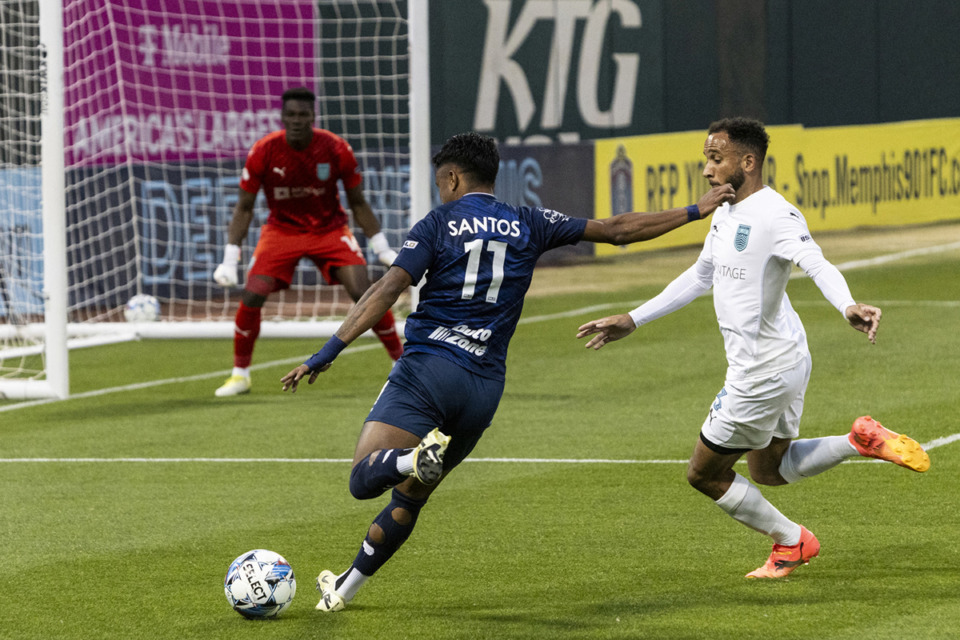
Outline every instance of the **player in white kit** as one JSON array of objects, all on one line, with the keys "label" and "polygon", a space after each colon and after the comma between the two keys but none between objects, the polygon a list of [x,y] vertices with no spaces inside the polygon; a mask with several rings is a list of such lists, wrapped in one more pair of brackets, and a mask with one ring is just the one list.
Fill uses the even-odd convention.
[{"label": "player in white kit", "polygon": [[681,308],[713,287],[714,305],[728,360],[726,379],[705,420],[687,471],[688,482],[739,522],[774,539],[773,551],[764,565],[746,575],[750,579],[783,577],[818,554],[821,544],[809,530],[785,517],[746,479],[732,468],[745,453],[751,478],[760,485],[789,484],[830,469],[849,457],[864,456],[887,460],[921,473],[931,467],[928,455],[915,440],[888,430],[867,415],[856,419],[849,434],[796,441],[811,364],[804,328],[785,292],[792,265],[798,265],[853,327],[865,333],[874,344],[882,310],[854,300],[840,271],[824,258],[801,213],[778,193],[763,184],[761,173],[769,138],[761,122],[736,117],[712,123],[704,148],[706,162],[703,174],[712,186],[729,182],[736,190],[735,200],[716,209],[699,260],[654,298],[630,312],[589,322],[580,327],[577,338],[594,335],[585,346],[596,349],[630,334],[638,327]]}]

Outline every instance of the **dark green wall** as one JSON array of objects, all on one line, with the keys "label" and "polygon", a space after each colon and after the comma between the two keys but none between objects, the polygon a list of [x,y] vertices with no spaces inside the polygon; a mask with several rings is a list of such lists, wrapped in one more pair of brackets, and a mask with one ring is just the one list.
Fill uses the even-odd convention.
[{"label": "dark green wall", "polygon": [[[598,58],[582,68],[598,70],[599,76],[582,79],[580,61],[591,54],[585,50],[587,14],[599,5],[581,0],[552,0],[555,15],[574,19],[573,38],[561,57],[568,59],[567,90],[562,99],[563,120],[559,126],[544,126],[545,92],[552,40],[561,20],[539,18],[512,55],[502,57],[524,78],[536,106],[532,117],[523,123],[505,81],[500,81],[494,126],[484,131],[501,139],[560,138],[562,133],[586,139],[700,129],[716,118],[731,115],[749,115],[773,124],[799,123],[808,126],[832,126],[960,116],[960,48],[957,44],[960,0],[622,0],[639,10],[643,20],[639,28],[624,26],[615,13],[607,23]],[[505,35],[512,35],[528,7],[526,0],[431,0],[431,60],[433,143],[439,143],[452,133],[475,128],[480,78],[490,7],[510,13]],[[616,55],[640,55],[630,123],[601,126],[585,122],[578,106],[577,83],[596,88],[596,101],[602,110],[610,107]]]}]

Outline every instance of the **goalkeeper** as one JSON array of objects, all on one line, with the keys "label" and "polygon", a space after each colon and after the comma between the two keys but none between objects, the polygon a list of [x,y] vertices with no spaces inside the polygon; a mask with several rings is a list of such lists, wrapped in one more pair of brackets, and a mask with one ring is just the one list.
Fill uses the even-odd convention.
[{"label": "goalkeeper", "polygon": [[[263,188],[269,209],[269,214],[252,257],[235,322],[234,345],[234,364],[232,375],[214,393],[219,397],[248,393],[251,388],[249,367],[261,323],[261,310],[270,293],[290,287],[296,264],[303,258],[311,259],[329,284],[341,284],[354,301],[358,301],[370,285],[366,260],[348,225],[347,215],[340,203],[337,181],[342,182],[354,218],[369,240],[380,261],[388,267],[397,255],[390,247],[363,193],[361,173],[351,147],[346,141],[329,131],[314,127],[316,96],[307,88],[288,89],[282,96],[281,120],[285,129],[267,135],[255,143],[247,157],[239,186],[239,196],[229,227],[223,261],[214,271],[214,281],[225,287],[237,286],[241,246],[254,215],[254,205],[258,191]],[[392,359],[396,360],[404,353],[392,313],[388,308],[373,328]]]}]

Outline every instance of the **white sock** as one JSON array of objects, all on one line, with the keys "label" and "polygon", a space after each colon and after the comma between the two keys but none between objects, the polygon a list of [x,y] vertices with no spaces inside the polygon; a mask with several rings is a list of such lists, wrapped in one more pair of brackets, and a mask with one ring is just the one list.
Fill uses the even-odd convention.
[{"label": "white sock", "polygon": [[234,367],[232,371],[232,376],[242,376],[249,379],[250,377],[250,372],[249,368]]},{"label": "white sock", "polygon": [[335,583],[340,585],[335,587],[335,591],[347,602],[353,599],[356,593],[369,578],[356,569],[352,567],[336,579]]},{"label": "white sock", "polygon": [[836,466],[846,459],[858,456],[859,454],[846,435],[793,441],[784,454],[779,469],[780,475],[789,483],[795,483],[807,477],[811,477]]},{"label": "white sock", "polygon": [[726,493],[715,503],[737,521],[772,538],[776,544],[792,546],[800,542],[801,526],[789,520],[764,498],[758,489],[742,476],[736,474],[734,481]]},{"label": "white sock", "polygon": [[398,472],[409,476],[413,471],[413,461],[414,457],[413,455],[414,449],[409,449],[406,454],[398,455],[396,466]]}]

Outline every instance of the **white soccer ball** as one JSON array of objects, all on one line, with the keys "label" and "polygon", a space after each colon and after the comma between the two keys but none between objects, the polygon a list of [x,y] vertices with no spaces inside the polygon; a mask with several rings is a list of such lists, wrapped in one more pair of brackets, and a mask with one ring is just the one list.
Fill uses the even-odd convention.
[{"label": "white soccer ball", "polygon": [[146,294],[136,294],[127,303],[124,310],[124,316],[127,322],[150,322],[158,320],[161,312],[159,302],[154,296]]},{"label": "white soccer ball", "polygon": [[269,550],[257,549],[241,555],[229,567],[224,582],[225,595],[232,608],[243,616],[251,619],[276,617],[290,605],[296,592],[296,582],[292,568],[282,556]]}]

